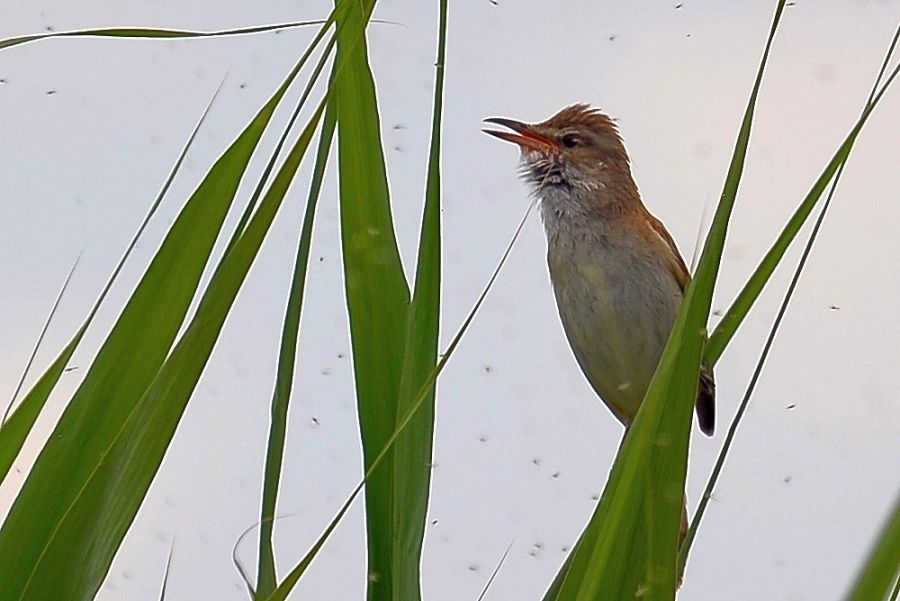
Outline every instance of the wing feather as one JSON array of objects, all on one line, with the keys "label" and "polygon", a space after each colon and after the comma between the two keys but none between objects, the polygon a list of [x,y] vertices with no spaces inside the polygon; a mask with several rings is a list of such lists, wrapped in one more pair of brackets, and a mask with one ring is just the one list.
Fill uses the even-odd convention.
[{"label": "wing feather", "polygon": [[670,270],[681,288],[683,292],[686,288],[690,280],[690,274],[684,260],[679,251],[675,242],[663,224],[649,212],[647,214],[649,224],[655,234],[661,238],[670,251],[668,258]]},{"label": "wing feather", "polygon": [[[701,431],[708,436],[712,436],[714,432],[715,418],[715,383],[712,370],[705,364],[701,366],[698,394],[695,407]],[[647,211],[646,215],[647,220],[653,231],[671,251],[668,255],[668,265],[683,293],[690,281],[691,276],[674,240],[661,222]]]}]

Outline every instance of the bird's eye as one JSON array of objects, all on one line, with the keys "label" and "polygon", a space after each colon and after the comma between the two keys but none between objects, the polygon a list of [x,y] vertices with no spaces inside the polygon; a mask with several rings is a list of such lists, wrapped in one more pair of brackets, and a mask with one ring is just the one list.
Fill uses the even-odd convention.
[{"label": "bird's eye", "polygon": [[562,141],[563,145],[567,148],[573,148],[580,145],[581,141],[577,135],[571,134],[563,136]]}]

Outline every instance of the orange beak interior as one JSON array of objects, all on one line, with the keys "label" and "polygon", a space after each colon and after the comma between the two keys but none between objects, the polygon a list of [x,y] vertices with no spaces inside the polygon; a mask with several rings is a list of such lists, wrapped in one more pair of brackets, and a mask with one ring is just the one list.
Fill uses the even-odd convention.
[{"label": "orange beak interior", "polygon": [[513,132],[500,131],[488,129],[483,129],[484,133],[492,135],[503,140],[515,143],[524,149],[529,149],[541,151],[558,150],[558,145],[552,140],[535,132],[532,126],[515,120],[503,118],[488,118],[483,121],[490,123],[498,124],[513,130]]}]

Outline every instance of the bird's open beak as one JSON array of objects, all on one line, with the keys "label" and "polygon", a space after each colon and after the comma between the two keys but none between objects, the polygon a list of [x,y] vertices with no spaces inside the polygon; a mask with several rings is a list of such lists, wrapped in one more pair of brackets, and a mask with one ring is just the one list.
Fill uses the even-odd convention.
[{"label": "bird's open beak", "polygon": [[517,133],[500,131],[488,129],[483,129],[484,133],[492,135],[506,141],[512,142],[518,145],[523,149],[531,149],[545,152],[549,150],[558,150],[558,145],[552,140],[535,132],[532,126],[515,120],[503,118],[485,118],[485,122],[497,124],[508,128]]}]

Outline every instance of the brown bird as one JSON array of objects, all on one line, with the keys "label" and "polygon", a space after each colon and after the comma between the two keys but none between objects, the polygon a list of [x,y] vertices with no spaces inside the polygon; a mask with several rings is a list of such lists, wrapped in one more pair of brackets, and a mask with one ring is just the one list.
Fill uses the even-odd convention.
[{"label": "brown bird", "polygon": [[[626,428],[633,422],[670,334],[691,276],[668,230],[645,208],[632,176],[629,158],[613,119],[584,103],[568,107],[542,123],[528,124],[506,118],[490,118],[485,121],[509,128],[512,132],[487,130],[485,132],[520,146],[522,175],[538,197],[547,238],[549,271],[559,313],[567,337],[577,361],[594,390]],[[715,387],[712,373],[705,365],[700,372],[696,411],[700,428],[706,435],[713,435],[715,416]]]}]

